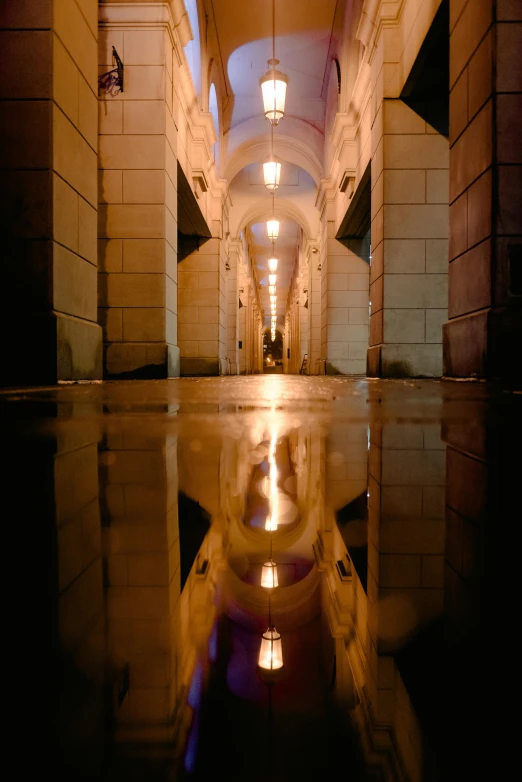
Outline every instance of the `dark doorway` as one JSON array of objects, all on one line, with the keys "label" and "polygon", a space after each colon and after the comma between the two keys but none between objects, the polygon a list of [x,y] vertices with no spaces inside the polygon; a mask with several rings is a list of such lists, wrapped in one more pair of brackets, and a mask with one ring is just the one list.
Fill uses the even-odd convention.
[{"label": "dark doorway", "polygon": [[270,330],[264,332],[263,343],[263,373],[283,373],[283,341],[282,334],[278,331],[276,331],[276,338],[272,342]]}]

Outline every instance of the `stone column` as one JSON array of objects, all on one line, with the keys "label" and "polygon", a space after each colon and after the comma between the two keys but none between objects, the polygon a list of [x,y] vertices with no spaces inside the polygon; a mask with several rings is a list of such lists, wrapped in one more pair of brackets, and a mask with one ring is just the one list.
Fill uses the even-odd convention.
[{"label": "stone column", "polygon": [[[6,652],[12,682],[16,681],[16,692],[10,700],[10,713],[17,723],[23,721],[29,699],[34,698],[34,711],[39,727],[23,767],[30,775],[43,765],[54,768],[57,778],[94,778],[101,776],[105,759],[103,750],[107,727],[107,696],[111,682],[107,679],[105,607],[99,500],[98,451],[101,405],[83,398],[82,413],[75,402],[45,404],[45,436],[36,436],[34,427],[27,427],[27,419],[16,415],[4,416],[2,443],[6,457],[3,468],[3,497],[7,509],[16,509],[16,517],[7,510],[5,518],[22,522],[7,525],[5,543],[10,551],[23,551],[25,573],[23,589],[24,605],[31,606],[31,619],[16,600],[8,614],[10,629],[18,643]],[[23,649],[39,660],[46,675],[27,677],[28,661]]]},{"label": "stone column", "polygon": [[300,345],[300,358],[299,367],[300,369],[305,356],[307,357],[308,366],[306,369],[306,374],[309,374],[309,313],[308,284],[306,280],[308,276],[308,269],[306,268],[300,281],[299,286],[299,323]]},{"label": "stone column", "polygon": [[519,356],[519,345],[522,338],[522,218],[521,214],[522,190],[521,98],[522,76],[519,64],[522,41],[522,4],[506,0],[450,1],[450,224],[449,321],[444,327],[444,373],[449,376],[521,379],[522,371]]},{"label": "stone column", "polygon": [[108,639],[111,664],[116,670],[125,667],[128,671],[128,691],[115,710],[115,739],[117,743],[140,742],[165,742],[172,740],[173,720],[183,683],[180,646],[189,640],[179,621],[180,575],[180,547],[179,543],[177,443],[175,437],[157,438],[121,434],[107,436],[99,455],[103,492],[104,553],[106,560]]},{"label": "stone column", "polygon": [[158,378],[179,375],[179,355],[177,332],[177,107],[173,83],[177,77],[179,40],[168,5],[142,2],[130,4],[100,3],[100,33],[99,62],[102,73],[111,70],[113,45],[124,64],[124,92],[100,92],[100,115],[99,254],[100,258],[99,317],[104,333],[105,373],[107,377],[135,377]]},{"label": "stone column", "polygon": [[442,375],[442,326],[447,316],[448,176],[448,142],[400,100],[385,98],[376,108],[372,126],[371,261],[371,283],[370,290],[371,312],[367,373],[371,376],[394,377],[438,377]]},{"label": "stone column", "polygon": [[229,368],[230,374],[239,374],[239,354],[238,350],[239,332],[239,315],[240,311],[238,307],[239,295],[239,269],[241,246],[240,242],[232,242],[230,246],[228,261],[229,268],[227,271],[227,356],[230,363]]},{"label": "stone column", "polygon": [[245,264],[242,261],[238,270],[238,348],[239,374],[246,374],[247,370],[247,349],[246,344],[247,314],[248,310],[247,303],[247,280]]},{"label": "stone column", "polygon": [[318,374],[319,370],[319,361],[321,357],[321,273],[319,267],[319,255],[316,248],[313,248],[309,254],[309,284],[308,292],[309,312],[309,374]]},{"label": "stone column", "polygon": [[368,304],[369,270],[367,263],[335,239],[335,226],[333,221],[328,220],[324,223],[321,259],[322,330],[322,357],[326,362],[326,374],[364,374],[366,367],[366,353],[368,345]]},{"label": "stone column", "polygon": [[96,322],[97,263],[96,236],[97,85],[96,54],[98,32],[96,0],[42,0],[37,3],[2,3],[0,18],[0,48],[2,55],[0,86],[0,206],[2,237],[4,303],[2,307],[3,333],[8,336],[3,347],[3,382],[8,383],[54,383],[60,380],[101,378],[101,331]]},{"label": "stone column", "polygon": [[216,237],[207,241],[196,251],[180,262],[178,274],[179,284],[179,342],[181,354],[181,375],[219,375],[224,373],[226,350],[227,285],[224,249],[221,240]]}]

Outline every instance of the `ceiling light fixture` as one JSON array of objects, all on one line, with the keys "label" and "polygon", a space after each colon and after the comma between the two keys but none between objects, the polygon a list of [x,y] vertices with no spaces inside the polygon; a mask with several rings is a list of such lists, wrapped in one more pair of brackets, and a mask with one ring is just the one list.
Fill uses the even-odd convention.
[{"label": "ceiling light fixture", "polygon": [[280,61],[275,56],[275,0],[272,0],[272,57],[268,62],[269,71],[260,79],[265,117],[268,118],[272,125],[277,125],[284,115],[286,92],[288,81],[288,77],[276,68]]},{"label": "ceiling light fixture", "polygon": [[[260,80],[265,116],[273,125],[277,125],[284,115],[286,92],[288,81],[288,77],[276,68],[280,61],[274,57],[268,61],[269,70]],[[273,49],[275,49],[275,37],[274,44]]]},{"label": "ceiling light fixture", "polygon": [[269,284],[272,285],[276,285],[277,279],[277,275],[275,274],[270,274],[269,277]]},{"label": "ceiling light fixture", "polygon": [[274,218],[267,221],[267,231],[269,239],[273,242],[277,239],[279,232],[279,227],[280,225],[279,221]]},{"label": "ceiling light fixture", "polygon": [[261,586],[267,589],[272,589],[278,587],[278,579],[277,566],[275,562],[271,559],[264,563],[262,569],[261,582]]},{"label": "ceiling light fixture", "polygon": [[272,154],[263,164],[263,171],[264,183],[266,188],[273,191],[279,187],[281,171],[281,160]]},{"label": "ceiling light fixture", "polygon": [[278,264],[278,259],[275,257],[273,257],[268,260],[268,265],[270,272],[274,272],[277,270]]},{"label": "ceiling light fixture", "polygon": [[269,294],[274,295],[276,294],[276,286],[274,285],[270,285],[269,288]]}]

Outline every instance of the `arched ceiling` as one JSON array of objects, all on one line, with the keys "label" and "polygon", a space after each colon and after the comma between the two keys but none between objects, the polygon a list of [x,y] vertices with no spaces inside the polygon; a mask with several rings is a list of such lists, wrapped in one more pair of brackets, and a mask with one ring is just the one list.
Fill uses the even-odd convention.
[{"label": "arched ceiling", "polygon": [[[278,201],[274,198],[274,214],[280,221],[279,235],[274,245],[275,255],[278,259],[277,280],[277,307],[278,327],[283,328],[289,290],[297,256],[299,239],[303,228],[311,229],[307,216],[314,218],[314,207],[316,187],[312,177],[301,168],[287,162],[282,168],[281,183],[276,192]],[[254,212],[251,219],[246,227],[250,229],[252,236],[251,248],[259,282],[260,302],[265,314],[265,326],[270,325],[269,279],[268,260],[272,255],[272,244],[267,234],[266,219],[272,214],[272,194],[264,187],[261,163],[251,163],[243,168],[236,176],[231,184],[230,193],[235,212],[239,215]],[[293,207],[294,212],[298,213],[300,221],[291,216]],[[259,209],[259,216],[255,216],[254,206]],[[235,229],[244,227],[239,223]],[[283,209],[287,203],[289,209]]]},{"label": "arched ceiling", "polygon": [[[298,117],[322,130],[324,126],[324,100],[323,87],[328,68],[328,58],[334,29],[338,0],[275,0],[275,56],[280,62],[280,68],[289,78],[287,101],[287,116]],[[224,130],[228,130],[248,118],[263,114],[259,78],[268,70],[267,62],[272,56],[272,2],[268,0],[251,0],[242,4],[235,0],[213,0],[214,15],[222,60],[231,104]]]},{"label": "arched ceiling", "polygon": [[[317,237],[318,217],[315,205],[317,187],[322,176],[326,100],[332,54],[341,28],[344,3],[336,0],[275,0],[275,57],[280,61],[279,68],[289,79],[284,117],[271,135],[271,124],[265,119],[259,80],[268,70],[268,60],[273,57],[272,23],[272,0],[251,0],[242,4],[234,0],[212,0],[213,14],[225,85],[222,138],[225,174],[230,183],[231,208],[230,221],[233,236],[245,228],[251,231],[251,249],[259,283],[261,305],[265,313],[265,327],[270,323],[267,262],[272,253],[272,245],[267,236],[265,221],[272,208],[272,195],[263,185],[262,164],[271,148],[283,161],[280,187],[276,191],[275,216],[282,222],[274,254],[280,259],[277,274],[277,302],[278,328],[283,327],[289,291],[302,232],[309,240]],[[250,218],[245,226],[245,214]]]}]

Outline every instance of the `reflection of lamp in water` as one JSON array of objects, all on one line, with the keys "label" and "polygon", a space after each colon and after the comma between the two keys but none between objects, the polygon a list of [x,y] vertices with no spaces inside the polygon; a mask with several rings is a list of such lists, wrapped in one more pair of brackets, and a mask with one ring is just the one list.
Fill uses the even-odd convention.
[{"label": "reflection of lamp in water", "polygon": [[264,670],[277,670],[283,667],[283,658],[281,637],[274,626],[269,626],[263,635],[262,638],[258,661],[258,666]]},{"label": "reflection of lamp in water", "polygon": [[262,587],[269,589],[278,588],[278,579],[277,566],[275,562],[270,557],[270,560],[266,561],[262,567],[261,584]]}]

